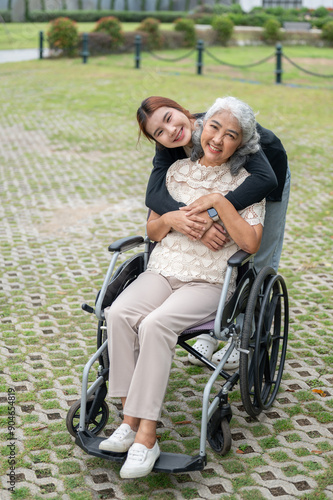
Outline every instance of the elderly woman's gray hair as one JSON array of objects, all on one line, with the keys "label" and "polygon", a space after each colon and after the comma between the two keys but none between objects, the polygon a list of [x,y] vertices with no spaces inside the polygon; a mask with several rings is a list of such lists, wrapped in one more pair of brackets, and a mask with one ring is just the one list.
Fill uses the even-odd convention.
[{"label": "elderly woman's gray hair", "polygon": [[193,150],[192,148],[191,160],[195,161],[203,156],[203,151],[201,145],[201,135],[205,122],[216,114],[225,111],[229,111],[238,121],[242,131],[242,142],[240,146],[231,157],[229,161],[232,175],[236,175],[241,167],[245,165],[249,155],[256,153],[260,148],[259,143],[260,137],[256,129],[256,122],[254,113],[251,107],[244,102],[234,97],[229,96],[222,98],[218,98],[206,113],[203,119],[198,119],[195,125],[195,129],[192,135]]}]

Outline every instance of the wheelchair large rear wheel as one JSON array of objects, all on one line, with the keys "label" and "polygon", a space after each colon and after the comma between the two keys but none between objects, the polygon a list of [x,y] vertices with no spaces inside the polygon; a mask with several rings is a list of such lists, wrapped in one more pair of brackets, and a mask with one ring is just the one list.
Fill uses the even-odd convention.
[{"label": "wheelchair large rear wheel", "polygon": [[265,289],[256,335],[254,357],[254,365],[256,368],[255,379],[255,393],[262,409],[266,411],[273,403],[277,394],[282,378],[286,354],[288,334],[289,318],[289,311],[287,289],[283,279],[279,274],[271,277]]},{"label": "wheelchair large rear wheel", "polygon": [[240,385],[242,401],[245,409],[250,416],[254,417],[259,414],[262,410],[267,409],[272,405],[278,391],[283,373],[287,344],[289,318],[288,297],[285,283],[282,277],[276,274],[272,268],[266,267],[259,272],[250,293],[245,315],[242,333],[241,348],[248,351],[248,353],[241,352],[240,359]]},{"label": "wheelchair large rear wheel", "polygon": [[[86,422],[86,429],[96,435],[100,433],[107,423],[109,416],[109,408],[106,402],[104,400],[100,406],[95,416],[87,421]],[[81,405],[81,399],[72,405],[67,413],[66,422],[67,429],[72,436],[76,437],[79,428]],[[93,403],[94,398],[92,397],[87,400],[86,411],[86,415],[88,415]]]}]

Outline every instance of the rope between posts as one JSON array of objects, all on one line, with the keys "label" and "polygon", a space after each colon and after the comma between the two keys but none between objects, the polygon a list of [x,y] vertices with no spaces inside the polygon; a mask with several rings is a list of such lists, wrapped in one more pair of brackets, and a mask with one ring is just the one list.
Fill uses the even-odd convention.
[{"label": "rope between posts", "polygon": [[304,68],[303,68],[296,63],[294,62],[284,54],[282,54],[285,59],[287,60],[294,66],[300,70],[304,72],[313,76],[321,77],[326,78],[333,78],[333,74],[331,75],[326,75],[320,74],[307,70]]},{"label": "rope between posts", "polygon": [[257,62],[244,65],[235,65],[230,63],[226,63],[226,62],[220,60],[209,51],[208,51],[206,47],[205,52],[207,54],[217,62],[223,65],[224,65],[236,68],[246,68],[251,67],[262,64],[266,62],[275,56],[275,54],[273,54]]},{"label": "rope between posts", "polygon": [[184,55],[184,56],[176,58],[168,58],[160,56],[159,56],[148,49],[145,49],[151,56],[159,60],[173,62],[177,62],[188,57],[193,54],[196,49],[197,48],[194,48]]}]

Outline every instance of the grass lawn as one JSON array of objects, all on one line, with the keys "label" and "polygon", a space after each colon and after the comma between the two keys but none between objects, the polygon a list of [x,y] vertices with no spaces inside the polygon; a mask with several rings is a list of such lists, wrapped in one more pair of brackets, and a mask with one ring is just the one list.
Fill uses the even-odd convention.
[{"label": "grass lawn", "polygon": [[[275,74],[276,64],[275,48],[270,46],[222,47],[207,47],[203,53],[203,65],[202,73],[216,79],[229,79],[268,84],[275,83],[276,78]],[[291,47],[283,47],[283,52],[292,62],[283,57],[282,62],[282,82],[297,85],[304,85],[333,88],[333,53],[331,49],[299,46]],[[190,56],[180,59],[189,53],[188,49],[179,49],[174,51],[159,51],[153,54],[146,52],[142,52],[141,68],[144,70],[154,68],[171,73],[180,74],[185,71],[193,74],[197,74],[197,51],[192,52]],[[327,78],[315,76],[309,73],[328,75]],[[255,64],[269,57],[267,62],[260,64]],[[301,67],[305,72],[297,68],[293,63]]]},{"label": "grass lawn", "polygon": [[[275,46],[249,46],[239,47],[231,46],[229,47],[206,47],[203,56],[203,73],[213,78],[225,78],[270,84],[275,82],[275,73],[276,65]],[[305,85],[333,88],[333,52],[331,48],[306,46],[285,46],[282,53],[287,57],[282,59],[283,67],[282,82],[294,85]],[[188,57],[182,58],[190,52],[187,48],[169,51],[159,51],[153,54],[142,52],[141,68],[145,71],[158,70],[174,73],[187,72],[194,75],[197,71],[197,53],[196,49]],[[15,23],[0,24],[0,50],[27,48],[37,48],[39,44],[39,32],[43,30],[45,38],[49,23],[33,23],[29,24]],[[133,54],[117,55],[112,56],[112,64],[126,68],[133,68],[134,47]],[[96,23],[78,23],[80,32],[90,32],[94,27]],[[140,23],[122,23],[123,29],[127,31],[134,31]],[[162,29],[173,30],[173,24],[161,24]],[[251,66],[251,64],[259,62],[270,56],[269,60],[262,64]],[[104,64],[105,58],[97,58],[95,64]],[[327,75],[327,77],[315,76],[319,75]],[[297,66],[301,67],[304,71],[300,70]]]}]

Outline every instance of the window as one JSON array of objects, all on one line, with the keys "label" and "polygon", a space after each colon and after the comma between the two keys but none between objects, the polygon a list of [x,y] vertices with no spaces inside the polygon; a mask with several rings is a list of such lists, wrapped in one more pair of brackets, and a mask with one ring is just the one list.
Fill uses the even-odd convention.
[{"label": "window", "polygon": [[302,8],[302,0],[263,0],[263,6],[264,8],[275,7],[282,7],[286,9],[296,8],[298,9]]}]

